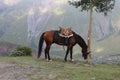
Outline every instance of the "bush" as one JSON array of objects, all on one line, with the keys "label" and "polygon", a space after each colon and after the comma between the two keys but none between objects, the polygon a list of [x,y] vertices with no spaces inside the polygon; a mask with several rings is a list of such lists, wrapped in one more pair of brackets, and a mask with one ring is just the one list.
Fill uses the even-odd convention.
[{"label": "bush", "polygon": [[14,50],[12,52],[11,50],[10,56],[31,56],[32,55],[31,52],[32,54],[32,49],[28,47],[22,46],[18,47]]}]

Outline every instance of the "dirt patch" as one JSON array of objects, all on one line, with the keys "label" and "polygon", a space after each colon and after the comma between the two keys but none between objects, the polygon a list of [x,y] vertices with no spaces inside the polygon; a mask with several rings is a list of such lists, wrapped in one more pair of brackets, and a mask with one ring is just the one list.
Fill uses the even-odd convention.
[{"label": "dirt patch", "polygon": [[30,80],[27,76],[27,74],[31,73],[32,71],[31,67],[27,66],[18,65],[13,63],[1,62],[0,63],[0,80]]}]

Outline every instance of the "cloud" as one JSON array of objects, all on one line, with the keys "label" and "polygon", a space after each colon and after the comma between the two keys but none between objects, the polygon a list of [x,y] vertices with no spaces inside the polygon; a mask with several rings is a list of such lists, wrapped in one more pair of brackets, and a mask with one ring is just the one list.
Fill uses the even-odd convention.
[{"label": "cloud", "polygon": [[62,6],[66,4],[67,2],[67,0],[42,0],[41,3],[42,5],[39,6],[39,9],[41,13],[53,12],[55,15],[62,15],[64,13],[64,9],[62,9]]}]

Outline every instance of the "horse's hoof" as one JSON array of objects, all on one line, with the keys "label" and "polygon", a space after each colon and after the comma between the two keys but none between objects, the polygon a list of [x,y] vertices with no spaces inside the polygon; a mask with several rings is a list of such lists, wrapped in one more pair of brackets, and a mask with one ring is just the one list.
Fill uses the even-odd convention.
[{"label": "horse's hoof", "polygon": [[52,62],[52,58],[51,60],[48,61]]},{"label": "horse's hoof", "polygon": [[52,62],[52,60],[50,59],[51,60],[47,59],[45,60],[48,62]]},{"label": "horse's hoof", "polygon": [[64,58],[64,62],[67,62],[66,58],[65,60]]},{"label": "horse's hoof", "polygon": [[71,59],[71,62],[74,62],[74,59]]},{"label": "horse's hoof", "polygon": [[50,60],[46,59],[47,62]]}]

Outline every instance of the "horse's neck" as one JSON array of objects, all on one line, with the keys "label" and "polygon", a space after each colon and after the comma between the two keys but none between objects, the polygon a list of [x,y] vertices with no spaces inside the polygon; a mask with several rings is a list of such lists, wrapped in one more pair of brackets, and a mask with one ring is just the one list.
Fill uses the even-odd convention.
[{"label": "horse's neck", "polygon": [[76,41],[81,48],[83,49],[87,48],[87,44],[86,43],[82,37],[75,33],[74,32],[76,40]]}]

